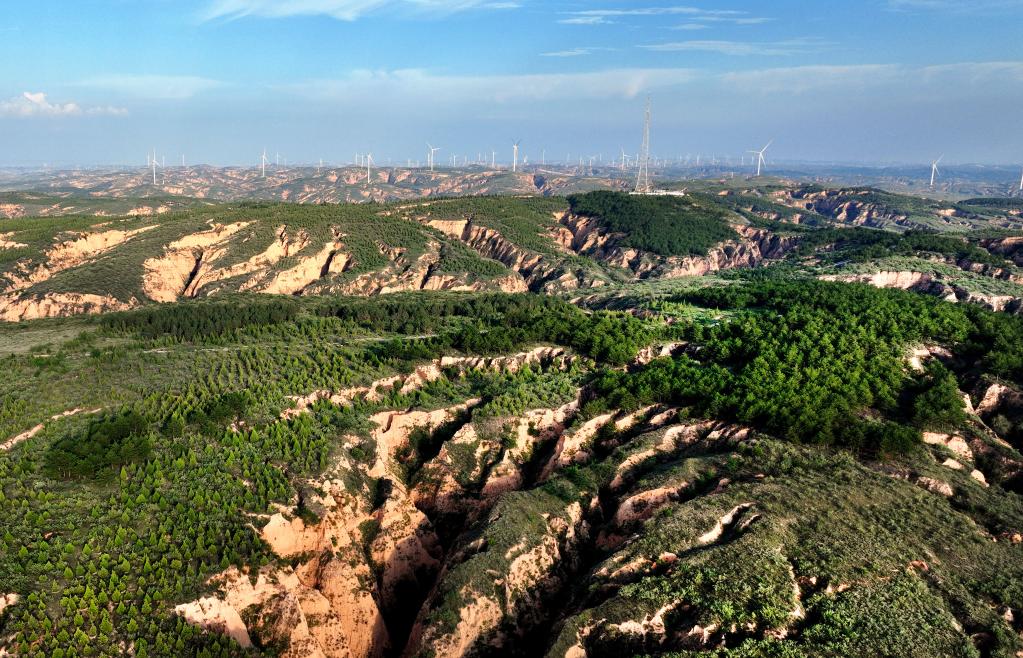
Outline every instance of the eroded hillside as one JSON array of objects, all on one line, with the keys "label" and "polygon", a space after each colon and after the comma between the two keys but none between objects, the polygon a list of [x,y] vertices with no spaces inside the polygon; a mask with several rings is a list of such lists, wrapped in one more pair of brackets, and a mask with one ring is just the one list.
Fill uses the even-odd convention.
[{"label": "eroded hillside", "polygon": [[[782,257],[796,242],[744,224],[742,218],[717,209],[712,220],[724,228],[722,233],[693,252],[677,254],[635,247],[628,239],[628,231],[613,230],[597,218],[573,213],[564,199],[484,197],[389,205],[305,206],[287,205],[242,205],[148,217],[95,220],[90,218],[58,219],[28,218],[6,222],[0,245],[3,320],[17,320],[129,309],[150,303],[245,292],[291,295],[375,295],[410,290],[491,290],[557,293],[604,286],[637,278],[695,276],[728,269],[753,267]],[[682,209],[679,215],[704,213],[704,209]]]},{"label": "eroded hillside", "polygon": [[[119,653],[128,645],[136,655],[435,656],[782,655],[1009,655],[1023,649],[1017,618],[1023,605],[1016,583],[1022,578],[1023,325],[1018,318],[908,292],[808,280],[665,290],[647,295],[627,313],[592,312],[538,295],[420,292],[371,299],[242,296],[172,303],[94,318],[59,319],[0,329],[7,368],[0,419],[0,516],[2,520],[0,644],[8,653]],[[23,353],[11,348],[46,340]]]}]

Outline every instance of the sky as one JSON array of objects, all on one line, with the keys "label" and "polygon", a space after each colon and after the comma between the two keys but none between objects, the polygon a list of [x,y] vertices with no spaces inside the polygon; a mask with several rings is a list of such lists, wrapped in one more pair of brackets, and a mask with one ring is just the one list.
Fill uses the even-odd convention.
[{"label": "sky", "polygon": [[291,163],[343,163],[370,151],[378,164],[425,160],[426,141],[440,147],[437,162],[495,151],[497,161],[509,161],[516,139],[531,162],[600,155],[605,160],[640,150],[644,99],[652,102],[651,151],[659,157],[733,157],[773,140],[769,156],[776,161],[867,162],[928,162],[943,154],[945,163],[1023,163],[1023,0],[738,0],[684,4],[638,0],[3,0],[0,15],[0,165],[142,165],[152,148],[169,163],[255,165],[263,149]]}]

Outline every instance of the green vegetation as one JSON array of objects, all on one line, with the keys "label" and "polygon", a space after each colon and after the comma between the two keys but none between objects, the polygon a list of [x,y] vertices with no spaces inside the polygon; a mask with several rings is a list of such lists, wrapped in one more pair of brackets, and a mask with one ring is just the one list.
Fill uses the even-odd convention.
[{"label": "green vegetation", "polygon": [[945,235],[930,231],[917,230],[900,233],[855,227],[843,229],[814,229],[800,233],[802,237],[796,256],[808,255],[823,245],[834,245],[834,251],[826,257],[832,261],[844,261],[861,262],[888,257],[924,254],[934,254],[958,261],[1011,268],[1013,264],[1004,258],[993,254],[961,237]]},{"label": "green vegetation", "polygon": [[46,455],[46,469],[51,475],[64,478],[77,477],[93,477],[102,478],[111,474],[110,468],[146,460],[151,454],[151,441],[147,420],[136,413],[128,412],[124,414],[90,422],[83,436],[69,436],[58,441],[49,448]]},{"label": "green vegetation", "polygon": [[961,419],[961,401],[948,390],[956,385],[949,372],[932,373],[937,381],[914,387],[906,372],[903,355],[908,345],[922,342],[955,345],[977,340],[986,346],[975,345],[1003,376],[1012,372],[1020,351],[997,339],[999,330],[988,327],[971,330],[970,312],[956,306],[901,291],[877,290],[866,286],[807,282],[803,283],[771,282],[757,285],[707,289],[680,295],[674,300],[712,308],[742,309],[730,322],[714,325],[692,325],[689,337],[702,346],[697,355],[658,360],[636,374],[608,372],[597,381],[598,389],[611,406],[632,408],[653,402],[692,405],[700,416],[733,418],[779,436],[803,442],[840,445],[871,454],[909,451],[920,439],[912,425],[944,425]]},{"label": "green vegetation", "polygon": [[610,231],[624,234],[624,245],[666,256],[705,255],[709,249],[719,243],[736,237],[734,230],[729,226],[725,212],[720,208],[689,197],[663,196],[641,196],[605,191],[569,196],[569,202],[573,213],[598,218],[602,225]]},{"label": "green vegetation", "polygon": [[[368,575],[356,581],[384,602],[382,544],[404,540],[391,495],[404,495],[427,519],[413,530],[438,564],[408,564],[417,584],[392,607],[409,608],[409,618],[387,618],[399,646],[419,609],[427,629],[464,632],[459,615],[471,604],[498,605],[501,617],[469,653],[562,656],[579,641],[591,656],[1013,656],[1023,644],[1002,611],[1023,609],[1023,561],[1011,537],[1023,530],[1023,506],[1018,493],[1023,456],[989,430],[1018,447],[1023,411],[1010,405],[978,420],[962,399],[993,381],[1023,388],[1023,319],[910,292],[815,280],[816,275],[933,257],[1018,270],[982,248],[976,235],[819,228],[752,219],[784,207],[758,198],[647,197],[597,191],[569,198],[435,199],[424,205],[297,206],[251,203],[111,223],[119,229],[158,225],[114,250],[29,288],[31,292],[102,289],[124,300],[140,294],[141,281],[124,277],[173,241],[215,223],[249,222],[217,254],[217,268],[245,263],[277,240],[281,227],[306,245],[274,265],[280,272],[337,240],[353,257],[351,270],[321,277],[302,297],[232,293],[232,280],[201,287],[199,299],[88,318],[53,319],[0,327],[0,441],[33,432],[0,454],[0,595],[17,592],[22,600],[0,614],[0,647],[16,656],[273,656],[285,650],[276,644],[244,650],[228,637],[194,627],[174,613],[175,606],[212,593],[210,578],[233,566],[253,577],[260,568],[294,568],[314,554],[280,558],[263,539],[259,527],[282,508],[312,527],[323,522],[326,488],[343,487],[345,513],[362,514],[347,527]],[[464,220],[498,231],[529,258],[541,255],[576,273],[617,279],[596,261],[569,256],[554,243],[555,214],[568,210],[592,216],[629,246],[663,255],[698,255],[735,236],[731,210],[772,231],[799,237],[801,246],[789,262],[737,275],[618,283],[565,298],[527,294],[410,291],[364,299],[325,294],[379,268],[401,269],[430,251],[432,270],[476,281],[510,272],[423,220]],[[95,219],[13,220],[14,261],[43,251],[66,231],[100,231]],[[453,410],[437,427],[393,426],[394,413]],[[381,453],[371,415],[410,435]],[[925,430],[963,436],[971,453],[921,441]],[[906,357],[922,344],[950,350],[914,371]],[[638,362],[639,351],[671,342],[671,356]],[[560,348],[526,364],[520,353],[541,346]],[[670,632],[632,632],[656,616]],[[863,190],[866,201],[894,204],[900,200]],[[492,356],[516,356],[515,367],[501,370]]]}]

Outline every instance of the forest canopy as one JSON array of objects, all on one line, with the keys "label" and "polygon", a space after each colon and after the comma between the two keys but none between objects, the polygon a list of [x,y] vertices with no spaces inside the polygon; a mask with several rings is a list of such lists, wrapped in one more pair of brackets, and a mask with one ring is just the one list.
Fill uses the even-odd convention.
[{"label": "forest canopy", "polygon": [[722,209],[707,207],[688,197],[631,195],[619,192],[596,191],[591,193],[571,195],[567,198],[573,213],[597,218],[608,231],[626,234],[622,241],[624,245],[666,256],[693,256],[704,255],[716,244],[735,238],[736,234],[729,224]]}]

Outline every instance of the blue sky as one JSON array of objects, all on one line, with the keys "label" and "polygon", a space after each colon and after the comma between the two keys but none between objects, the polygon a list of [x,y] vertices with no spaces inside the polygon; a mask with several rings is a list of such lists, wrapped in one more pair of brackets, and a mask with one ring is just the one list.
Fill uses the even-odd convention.
[{"label": "blue sky", "polygon": [[512,140],[522,139],[524,153],[535,161],[545,149],[549,160],[638,150],[643,100],[649,93],[653,104],[653,151],[663,156],[694,154],[733,156],[775,138],[774,158],[856,162],[925,161],[944,153],[948,162],[1023,162],[1023,0],[919,0],[668,2],[593,0],[4,0],[0,18],[0,164],[139,164],[153,147],[170,162],[252,164],[264,147],[292,162],[343,162],[371,150],[377,162],[424,158],[426,140],[442,147],[437,160],[497,150],[499,160],[510,158]]}]

